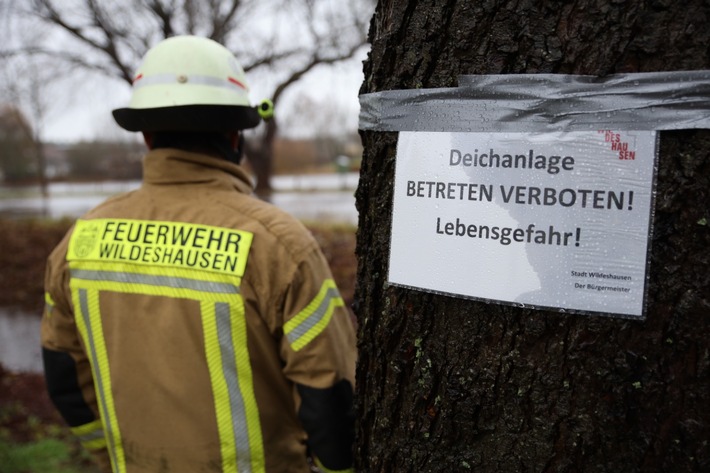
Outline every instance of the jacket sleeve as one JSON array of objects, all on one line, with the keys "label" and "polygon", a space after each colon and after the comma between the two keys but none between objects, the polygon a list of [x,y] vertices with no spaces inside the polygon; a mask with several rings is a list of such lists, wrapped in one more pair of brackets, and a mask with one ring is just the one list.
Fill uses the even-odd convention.
[{"label": "jacket sleeve", "polygon": [[298,415],[308,436],[308,446],[321,470],[328,472],[342,472],[351,471],[353,460],[354,425],[353,398],[356,352],[354,328],[348,311],[331,275],[329,267],[319,249],[314,249],[301,263],[290,283],[285,299],[283,334],[281,350],[285,374],[296,386],[297,395]]},{"label": "jacket sleeve", "polygon": [[50,256],[45,277],[45,307],[41,323],[42,354],[46,384],[49,396],[55,406],[74,434],[85,448],[91,452],[103,472],[110,472],[111,468],[102,423],[100,418],[90,365],[79,336],[67,290],[66,272],[62,271],[63,264],[55,265]]}]

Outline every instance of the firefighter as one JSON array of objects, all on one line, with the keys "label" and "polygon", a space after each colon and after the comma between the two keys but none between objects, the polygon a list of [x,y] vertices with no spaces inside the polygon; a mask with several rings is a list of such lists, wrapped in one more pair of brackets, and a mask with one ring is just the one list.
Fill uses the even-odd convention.
[{"label": "firefighter", "polygon": [[147,52],[134,80],[130,106],[112,112],[118,124],[129,131],[142,131],[149,150],[144,159],[144,179],[140,189],[109,199],[80,218],[49,257],[45,276],[46,305],[41,324],[44,367],[49,395],[66,422],[106,472],[309,472],[314,464],[323,471],[352,471],[353,417],[352,405],[356,351],[353,325],[317,242],[299,221],[253,196],[250,180],[240,165],[243,131],[260,123],[259,107],[251,107],[244,72],[233,55],[216,41],[193,36],[178,36],[163,41]]}]

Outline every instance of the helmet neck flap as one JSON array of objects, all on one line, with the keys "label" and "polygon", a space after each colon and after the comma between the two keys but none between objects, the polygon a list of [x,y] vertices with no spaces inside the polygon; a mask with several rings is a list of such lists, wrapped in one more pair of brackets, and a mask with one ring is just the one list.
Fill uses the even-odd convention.
[{"label": "helmet neck flap", "polygon": [[236,164],[240,164],[243,153],[244,141],[243,134],[240,134],[238,144],[235,151],[230,137],[223,133],[208,132],[204,133],[200,132],[197,133],[193,132],[182,133],[170,132],[157,132],[152,134],[151,149],[172,148],[180,149],[185,151],[201,153],[220,157]]}]

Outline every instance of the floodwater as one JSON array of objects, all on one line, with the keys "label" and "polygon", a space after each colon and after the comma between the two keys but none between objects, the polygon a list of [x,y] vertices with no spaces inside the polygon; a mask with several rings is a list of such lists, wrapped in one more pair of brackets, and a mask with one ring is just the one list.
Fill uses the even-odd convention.
[{"label": "floodwater", "polygon": [[[357,173],[342,174],[279,176],[272,177],[273,194],[270,202],[300,219],[310,221],[357,224],[354,193],[359,177]],[[132,190],[140,185],[140,181],[72,184],[60,183],[50,184],[48,199],[42,199],[37,188],[7,190],[0,187],[0,216],[8,218],[45,217],[49,218],[78,217],[111,195]],[[41,372],[42,368],[39,335],[39,314],[28,314],[9,309],[0,309],[0,362],[6,369],[17,372]]]},{"label": "floodwater", "polygon": [[[357,173],[338,174],[273,176],[272,181],[273,193],[271,197],[272,203],[302,220],[357,224],[354,193],[359,177]],[[110,196],[138,188],[141,181],[109,181],[97,183],[52,183],[49,187],[49,197],[42,200],[38,188],[8,189],[0,188],[0,216],[14,218],[36,217],[59,218],[65,217],[76,218],[103,201]]]},{"label": "floodwater", "polygon": [[40,340],[40,314],[29,314],[14,310],[0,308],[0,361],[5,369],[16,372],[40,372],[42,368]]}]

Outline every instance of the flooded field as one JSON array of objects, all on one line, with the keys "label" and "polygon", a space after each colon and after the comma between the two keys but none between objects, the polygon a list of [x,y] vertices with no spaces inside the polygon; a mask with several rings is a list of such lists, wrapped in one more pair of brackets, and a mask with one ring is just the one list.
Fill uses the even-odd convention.
[{"label": "flooded field", "polygon": [[[273,193],[271,202],[302,220],[337,222],[357,224],[354,193],[359,177],[357,173],[342,174],[273,176],[272,181]],[[37,187],[17,188],[8,189],[0,187],[0,216],[8,218],[45,217],[49,218],[78,217],[110,196],[135,189],[140,186],[140,181],[108,181],[97,183],[54,183],[49,186],[49,197],[43,200]]]},{"label": "flooded field", "polygon": [[0,309],[0,362],[6,369],[16,372],[40,372],[42,368],[39,327],[40,323],[40,314],[29,314],[15,310]]}]

